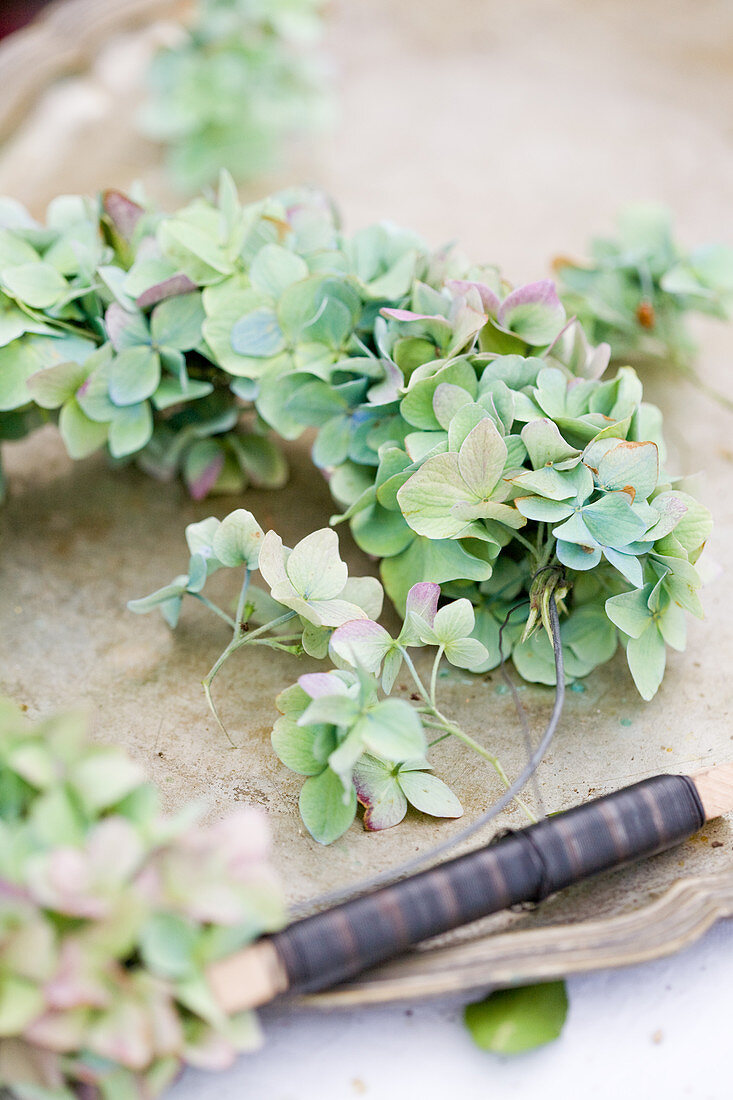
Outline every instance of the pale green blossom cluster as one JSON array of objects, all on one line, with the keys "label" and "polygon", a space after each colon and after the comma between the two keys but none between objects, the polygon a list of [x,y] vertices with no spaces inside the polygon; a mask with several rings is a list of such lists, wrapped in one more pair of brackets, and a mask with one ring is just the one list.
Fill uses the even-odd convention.
[{"label": "pale green blossom cluster", "polygon": [[157,793],[140,768],[120,748],[92,743],[79,716],[61,715],[32,726],[12,704],[0,700],[0,1085],[10,1085],[19,1100],[76,1100],[84,1086],[102,1100],[147,1099],[160,1093],[185,1064],[212,1069],[225,1068],[239,1052],[259,1045],[258,1023],[252,1012],[226,1016],[206,981],[206,966],[285,922],[281,890],[269,865],[269,835],[264,817],[255,809],[241,808],[208,827],[200,822],[202,807],[186,806],[172,818],[161,815]]}]

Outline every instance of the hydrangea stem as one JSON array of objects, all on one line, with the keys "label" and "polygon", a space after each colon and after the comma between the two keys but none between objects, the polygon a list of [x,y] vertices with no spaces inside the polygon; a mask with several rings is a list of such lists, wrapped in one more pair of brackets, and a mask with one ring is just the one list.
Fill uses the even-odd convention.
[{"label": "hydrangea stem", "polygon": [[[428,693],[415,667],[414,663],[404,647],[400,647],[405,662],[425,705],[420,710],[421,714],[428,716],[427,723],[435,728],[444,730],[447,735],[455,736],[489,763],[507,790],[511,784],[498,758],[458,726],[449,720],[438,708],[435,701],[435,695],[438,665],[443,654],[443,647],[440,647],[434,663],[431,678],[431,691]],[[527,805],[520,798],[515,797],[515,801],[532,823],[536,823],[536,817]]]},{"label": "hydrangea stem", "polygon": [[437,650],[431,673],[430,688],[430,701],[433,708],[437,707],[436,699],[437,687],[437,678],[439,666],[444,652],[444,648],[441,644]]},{"label": "hydrangea stem", "polygon": [[232,629],[236,629],[236,624],[234,619],[206,597],[198,593],[188,593],[191,595],[229,625]]},{"label": "hydrangea stem", "polygon": [[204,692],[208,705],[217,724],[229,742],[232,749],[236,747],[220,717],[212,696],[211,688],[213,681],[223,665],[233,653],[245,645],[260,642],[270,642],[263,635],[295,617],[295,612],[289,611],[250,633],[246,631],[246,625],[242,618],[244,611],[247,578],[245,578],[240,598],[234,635],[228,646],[220,655],[202,681]]},{"label": "hydrangea stem", "polygon": [[246,601],[246,597],[249,586],[251,571],[246,567],[242,586],[241,588],[238,602],[234,627],[235,631],[241,632],[244,628],[244,620]]}]

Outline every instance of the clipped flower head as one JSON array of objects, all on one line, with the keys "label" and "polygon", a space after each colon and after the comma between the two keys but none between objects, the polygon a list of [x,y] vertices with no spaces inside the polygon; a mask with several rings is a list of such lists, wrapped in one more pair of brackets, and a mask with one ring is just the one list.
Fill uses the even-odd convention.
[{"label": "clipped flower head", "polygon": [[207,827],[189,810],[167,819],[160,814],[156,792],[145,780],[142,771],[121,749],[90,743],[80,718],[60,715],[32,727],[11,704],[0,700],[0,950],[3,1083],[19,1090],[43,1084],[64,1097],[79,1088],[97,1088],[104,1094],[146,1098],[159,1093],[183,1065],[229,1065],[238,1051],[257,1045],[258,1033],[252,1013],[229,1019],[216,1003],[206,981],[207,964],[283,923],[284,910],[279,886],[269,866],[267,825],[259,811],[243,808]]},{"label": "clipped flower head", "polygon": [[329,527],[308,535],[291,550],[285,548],[280,537],[272,530],[265,535],[259,557],[260,572],[269,586],[273,599],[294,611],[303,619],[317,626],[336,627],[352,619],[365,619],[375,606],[375,617],[381,609],[382,593],[380,582],[373,578],[355,578],[349,581],[347,565],[340,559],[337,534]]}]

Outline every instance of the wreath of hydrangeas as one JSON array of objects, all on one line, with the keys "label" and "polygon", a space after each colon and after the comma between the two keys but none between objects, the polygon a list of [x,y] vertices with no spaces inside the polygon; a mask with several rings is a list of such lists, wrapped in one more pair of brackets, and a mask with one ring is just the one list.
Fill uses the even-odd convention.
[{"label": "wreath of hydrangeas", "polygon": [[[685,648],[685,612],[702,615],[696,562],[710,529],[710,514],[666,471],[660,412],[643,400],[641,382],[629,366],[606,378],[610,347],[593,346],[548,279],[513,289],[494,267],[474,265],[453,250],[431,251],[417,235],[385,223],[346,236],[324,196],[299,189],[243,207],[226,173],[216,198],[200,198],[167,217],[115,191],[97,201],[71,196],[54,201],[43,226],[8,199],[0,207],[0,437],[17,438],[46,420],[55,419],[70,455],[78,459],[106,445],[115,461],[134,461],[159,478],[181,474],[193,496],[241,492],[249,484],[280,487],[288,471],[271,433],[289,441],[314,428],[313,461],[324,473],[340,512],[331,523],[348,522],[357,545],[379,560],[381,578],[348,578],[332,528],[312,533],[291,550],[244,509],[188,527],[189,570],[158,592],[131,604],[137,612],[159,606],[173,626],[186,593],[207,603],[232,629],[232,641],[205,679],[206,694],[223,660],[241,646],[255,643],[331,659],[335,670],[308,675],[282,696],[273,742],[283,762],[306,777],[300,811],[313,836],[326,843],[349,827],[361,800],[369,828],[395,824],[410,804],[429,813],[455,817],[461,804],[429,770],[429,740],[455,734],[501,768],[490,752],[444,714],[436,694],[441,659],[480,673],[509,658],[526,680],[552,684],[556,673],[547,612],[552,599],[561,610],[561,637],[568,680],[585,676],[623,645],[634,681],[646,700],[655,694],[663,677],[667,647]],[[240,596],[231,615],[202,594],[208,575],[222,567],[244,570]],[[383,587],[405,622],[395,639],[379,624]],[[400,667],[415,680],[416,705],[388,697]],[[432,646],[430,682],[424,682],[409,652]],[[248,583],[257,569],[269,591]]]}]

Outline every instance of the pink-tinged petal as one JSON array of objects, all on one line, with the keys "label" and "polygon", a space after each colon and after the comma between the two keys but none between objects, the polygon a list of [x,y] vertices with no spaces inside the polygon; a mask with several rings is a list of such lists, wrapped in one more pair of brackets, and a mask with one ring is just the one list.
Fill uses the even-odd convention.
[{"label": "pink-tinged petal", "polygon": [[377,405],[390,403],[400,397],[404,388],[404,378],[400,369],[392,362],[385,360],[381,362],[385,372],[384,379],[374,384],[367,393],[367,402]]},{"label": "pink-tinged petal", "polygon": [[162,989],[155,989],[148,993],[147,1002],[149,1025],[152,1031],[152,1036],[155,1052],[158,1057],[165,1055],[176,1056],[180,1050],[184,1040],[182,1021],[166,990]]},{"label": "pink-tinged petal", "polygon": [[313,699],[319,698],[330,695],[347,695],[347,686],[341,678],[331,673],[312,673],[303,675],[297,680],[300,687]]},{"label": "pink-tinged petal", "polygon": [[32,897],[46,907],[54,909],[66,915],[100,919],[107,914],[109,907],[106,899],[94,895],[88,860],[85,852],[77,848],[61,847],[51,851],[50,855],[33,858],[27,864],[27,881]]},{"label": "pink-tinged petal", "polygon": [[35,1046],[59,1053],[65,1053],[78,1050],[84,1042],[88,1016],[85,1009],[73,1009],[66,1011],[49,1011],[40,1016],[24,1029],[23,1039]]},{"label": "pink-tinged petal", "polygon": [[367,619],[348,622],[336,629],[330,640],[330,647],[337,656],[356,668],[362,668],[373,674],[377,673],[385,656],[392,649],[393,641],[387,631],[377,623]]},{"label": "pink-tinged petal", "polygon": [[90,869],[95,879],[108,883],[122,883],[136,872],[144,856],[143,844],[137,831],[129,821],[119,815],[100,820],[90,833],[87,845]]},{"label": "pink-tinged petal", "polygon": [[541,304],[559,312],[563,308],[557,295],[555,284],[553,280],[545,279],[516,288],[506,297],[499,307],[498,318],[500,324],[504,324],[508,315],[519,305],[536,304]]},{"label": "pink-tinged petal", "polygon": [[93,1053],[134,1070],[142,1070],[148,1066],[153,1054],[150,1030],[146,1012],[142,1005],[129,1001],[122,1001],[88,1029],[85,1045]]},{"label": "pink-tinged petal", "polygon": [[84,953],[81,942],[67,938],[62,943],[57,971],[52,979],[43,985],[43,994],[48,1008],[57,1010],[84,1007],[104,1008],[110,1004],[111,989],[93,973],[90,958]]},{"label": "pink-tinged petal", "polygon": [[446,282],[446,285],[449,290],[462,294],[466,294],[472,290],[477,291],[486,312],[495,317],[500,307],[500,299],[492,289],[487,285],[483,283],[465,280],[455,279]]},{"label": "pink-tinged petal", "polygon": [[187,480],[188,489],[193,500],[203,500],[212,490],[218,479],[224,464],[225,458],[223,450],[214,455],[211,459],[195,477]]},{"label": "pink-tinged petal", "polygon": [[136,299],[136,305],[141,309],[146,309],[166,299],[188,293],[197,289],[197,285],[183,273],[178,273],[147,289]]},{"label": "pink-tinged petal", "polygon": [[391,768],[371,757],[365,755],[354,767],[353,780],[359,802],[365,809],[363,824],[367,831],[378,831],[395,826],[401,822],[407,810],[407,801],[401,789],[396,776],[392,775]]},{"label": "pink-tinged petal", "polygon": [[145,212],[143,207],[136,203],[123,193],[117,190],[107,190],[103,196],[103,202],[104,210],[118,232],[127,242],[131,239],[139,221]]},{"label": "pink-tinged petal", "polygon": [[130,314],[117,302],[112,302],[107,309],[105,316],[105,326],[111,343],[114,349],[118,351],[121,350],[121,338],[123,333],[130,324]]},{"label": "pink-tinged petal", "polygon": [[417,313],[409,310],[399,309],[386,307],[380,311],[383,316],[399,321],[408,322],[418,320],[433,320],[445,322],[446,318],[440,315],[429,315]]},{"label": "pink-tinged petal", "polygon": [[408,593],[406,603],[406,614],[411,612],[417,614],[432,627],[437,609],[441,591],[439,584],[432,582],[420,582],[412,586]]},{"label": "pink-tinged petal", "polygon": [[498,325],[508,331],[515,333],[522,339],[531,344],[537,345],[550,344],[555,340],[565,320],[565,310],[558,298],[553,280],[544,280],[518,288],[511,292],[501,304],[497,317]]},{"label": "pink-tinged petal", "polygon": [[224,856],[231,871],[252,869],[252,865],[264,861],[267,857],[270,846],[270,832],[265,814],[256,808],[243,806],[232,811],[210,828],[209,832],[213,847]]}]

